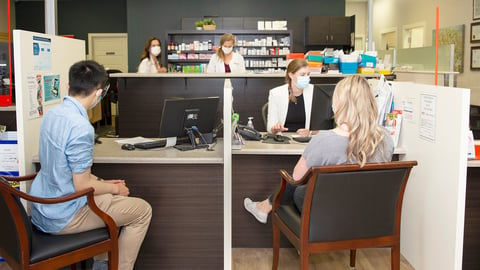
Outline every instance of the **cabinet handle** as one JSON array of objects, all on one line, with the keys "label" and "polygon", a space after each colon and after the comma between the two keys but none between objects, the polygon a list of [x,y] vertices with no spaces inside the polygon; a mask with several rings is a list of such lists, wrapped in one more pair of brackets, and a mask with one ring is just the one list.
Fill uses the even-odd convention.
[{"label": "cabinet handle", "polygon": [[333,41],[333,35],[331,35],[331,41]]},{"label": "cabinet handle", "polygon": [[106,52],[106,55],[115,55],[115,52]]},{"label": "cabinet handle", "polygon": [[328,41],[328,35],[326,35],[326,41]]}]

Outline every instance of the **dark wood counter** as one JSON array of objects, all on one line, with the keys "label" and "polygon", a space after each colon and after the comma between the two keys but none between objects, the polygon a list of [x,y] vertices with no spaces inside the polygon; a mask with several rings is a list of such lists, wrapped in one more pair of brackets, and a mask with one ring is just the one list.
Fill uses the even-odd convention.
[{"label": "dark wood counter", "polygon": [[467,169],[467,177],[466,192],[465,213],[464,234],[463,253],[463,270],[475,270],[480,269],[480,256],[479,258],[480,250],[480,167],[473,167],[469,166]]}]

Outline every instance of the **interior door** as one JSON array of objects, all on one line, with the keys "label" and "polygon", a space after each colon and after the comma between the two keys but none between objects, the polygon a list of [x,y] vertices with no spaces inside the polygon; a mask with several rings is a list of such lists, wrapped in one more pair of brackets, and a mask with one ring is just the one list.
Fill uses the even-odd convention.
[{"label": "interior door", "polygon": [[89,33],[88,36],[89,58],[98,62],[102,64],[105,68],[110,69],[117,69],[123,72],[128,72],[128,37],[127,33]]}]

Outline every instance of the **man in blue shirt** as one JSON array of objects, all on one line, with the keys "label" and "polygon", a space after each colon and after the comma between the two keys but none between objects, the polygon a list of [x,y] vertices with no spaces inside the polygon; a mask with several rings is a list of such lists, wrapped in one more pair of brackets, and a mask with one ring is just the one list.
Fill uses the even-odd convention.
[{"label": "man in blue shirt", "polygon": [[[40,129],[39,159],[41,164],[41,168],[32,184],[30,193],[36,196],[48,198],[64,196],[91,187],[95,188],[95,201],[99,208],[112,217],[118,227],[122,227],[118,242],[119,246],[119,269],[133,269],[135,261],[151,220],[152,211],[151,206],[141,198],[128,197],[130,191],[122,179],[104,180],[92,174],[91,169],[93,161],[94,139],[94,130],[89,121],[87,110],[95,107],[108,90],[107,74],[104,67],[93,61],[81,61],[73,64],[69,71],[69,88],[68,95],[63,99],[63,103],[47,111],[44,116]],[[67,234],[90,230],[105,226],[102,220],[92,212],[86,203],[86,197],[82,197],[75,200],[59,204],[41,204],[33,203],[31,209],[33,223],[44,232],[55,234]],[[107,253],[95,257],[93,270],[107,269]]]}]

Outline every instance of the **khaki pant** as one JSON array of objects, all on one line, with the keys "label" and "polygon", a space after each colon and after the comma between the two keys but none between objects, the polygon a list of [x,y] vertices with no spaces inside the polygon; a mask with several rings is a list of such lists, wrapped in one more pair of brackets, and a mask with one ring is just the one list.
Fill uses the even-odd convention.
[{"label": "khaki pant", "polygon": [[[140,248],[149,226],[152,214],[152,209],[148,202],[139,198],[108,194],[104,194],[95,196],[95,202],[100,209],[112,217],[118,227],[122,228],[118,239],[119,249],[119,270],[129,270],[133,269]],[[73,219],[59,234],[68,234],[91,230],[105,226],[104,222],[86,205],[79,210]],[[107,260],[109,254],[105,253],[95,257],[96,260]]]}]

